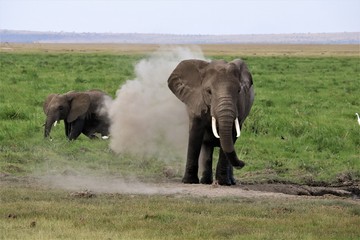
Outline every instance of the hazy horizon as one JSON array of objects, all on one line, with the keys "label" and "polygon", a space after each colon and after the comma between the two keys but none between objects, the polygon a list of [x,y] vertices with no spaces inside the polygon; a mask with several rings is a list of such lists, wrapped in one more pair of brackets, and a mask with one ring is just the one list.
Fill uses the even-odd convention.
[{"label": "hazy horizon", "polygon": [[0,31],[7,31],[22,32],[43,33],[52,33],[59,34],[63,33],[70,34],[105,34],[103,35],[110,34],[134,34],[155,35],[185,35],[183,36],[190,35],[196,35],[203,36],[210,35],[217,36],[238,35],[282,35],[303,34],[314,34],[312,35],[321,34],[337,34],[360,33],[360,31],[353,31],[331,32],[303,32],[281,33],[262,33],[250,34],[252,33],[244,34],[194,34],[190,34],[162,33],[158,33],[152,32],[154,33],[133,32],[88,32],[66,31],[45,31],[35,30],[13,29],[4,29],[0,28]]}]

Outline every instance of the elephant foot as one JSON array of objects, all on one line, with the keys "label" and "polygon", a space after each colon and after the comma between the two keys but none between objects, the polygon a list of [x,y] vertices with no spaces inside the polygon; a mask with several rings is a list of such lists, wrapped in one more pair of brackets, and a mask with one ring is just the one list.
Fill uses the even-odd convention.
[{"label": "elephant foot", "polygon": [[232,185],[232,183],[228,177],[219,177],[217,180],[217,181],[219,185],[228,186]]},{"label": "elephant foot", "polygon": [[231,185],[236,185],[236,180],[232,177],[230,177],[230,181]]},{"label": "elephant foot", "polygon": [[183,183],[188,184],[199,184],[199,178],[196,176],[187,176],[185,175],[182,180]]},{"label": "elephant foot", "polygon": [[205,177],[203,176],[200,181],[201,184],[212,184],[213,182],[213,181],[212,177]]},{"label": "elephant foot", "polygon": [[92,135],[88,135],[87,134],[88,138],[93,139],[98,139],[98,137],[94,134],[90,134]]},{"label": "elephant foot", "polygon": [[224,185],[228,186],[232,185],[236,185],[236,181],[234,177],[233,176],[232,169],[231,165],[228,171],[229,172],[223,173],[219,173],[216,175],[216,179],[217,179],[219,185]]},{"label": "elephant foot", "polygon": [[213,182],[213,175],[212,170],[206,170],[202,172],[202,176],[200,182],[202,184],[212,184]]},{"label": "elephant foot", "polygon": [[236,180],[233,175],[233,167],[229,166],[228,173],[229,179],[231,183],[231,185],[236,185]]}]

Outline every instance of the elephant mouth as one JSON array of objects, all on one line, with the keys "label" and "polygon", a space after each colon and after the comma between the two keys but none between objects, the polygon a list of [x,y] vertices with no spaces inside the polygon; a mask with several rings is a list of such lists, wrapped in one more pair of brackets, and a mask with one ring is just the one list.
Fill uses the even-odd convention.
[{"label": "elephant mouth", "polygon": [[[216,118],[212,116],[212,130],[213,134],[216,138],[220,138],[220,137],[217,130]],[[236,136],[237,138],[240,137],[241,133],[240,126],[238,118],[235,118],[234,123],[236,131]]]}]

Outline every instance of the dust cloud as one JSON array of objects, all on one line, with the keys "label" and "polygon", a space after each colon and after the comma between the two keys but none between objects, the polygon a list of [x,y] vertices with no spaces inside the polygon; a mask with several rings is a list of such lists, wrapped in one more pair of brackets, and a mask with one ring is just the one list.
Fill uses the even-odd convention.
[{"label": "dust cloud", "polygon": [[136,178],[132,178],[128,179],[116,177],[103,176],[99,176],[79,175],[80,174],[73,175],[54,174],[50,175],[43,176],[39,179],[42,184],[52,188],[61,189],[69,191],[82,191],[87,190],[96,193],[111,193],[151,195],[156,194],[173,194],[181,192],[181,189],[174,189],[163,186],[163,187],[155,184],[139,182]]},{"label": "dust cloud", "polygon": [[[172,166],[185,163],[188,133],[188,119],[185,106],[170,90],[167,85],[167,79],[179,62],[186,59],[205,59],[199,48],[173,47],[175,48],[161,48],[147,58],[140,61],[135,65],[135,79],[129,80],[117,90],[115,99],[106,98],[100,111],[108,111],[111,120],[110,135],[110,147],[115,153],[129,156],[135,159],[157,159],[163,162],[173,170]],[[164,187],[154,184],[141,182],[135,176],[131,177],[111,176],[105,174],[89,172],[82,168],[80,172],[68,168],[62,174],[50,167],[47,174],[39,177],[41,184],[54,188],[58,188],[71,191],[78,191],[86,189],[98,193],[148,194],[170,194],[180,192],[182,188]]]},{"label": "dust cloud", "polygon": [[109,113],[113,100],[110,96],[106,95],[105,94],[102,98],[102,102],[101,104],[96,111],[96,113],[100,115],[101,116],[108,116],[109,114]]},{"label": "dust cloud", "polygon": [[170,91],[167,85],[167,79],[179,62],[186,59],[205,59],[199,48],[193,48],[175,47],[173,48],[161,48],[148,58],[142,60],[136,64],[135,69],[136,78],[132,80],[128,80],[117,92],[116,96],[110,109],[110,116],[112,123],[110,131],[111,139],[110,146],[113,151],[119,154],[125,153],[143,158],[156,158],[168,162],[180,158],[184,160],[187,146],[188,130],[188,118],[184,104],[176,98],[174,94]]}]

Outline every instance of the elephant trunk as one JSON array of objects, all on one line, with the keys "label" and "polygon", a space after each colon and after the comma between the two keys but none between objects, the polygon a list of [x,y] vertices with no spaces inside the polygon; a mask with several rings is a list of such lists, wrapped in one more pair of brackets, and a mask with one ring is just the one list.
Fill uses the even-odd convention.
[{"label": "elephant trunk", "polygon": [[47,138],[49,136],[53,125],[55,126],[57,122],[58,121],[56,117],[50,116],[48,116],[45,123],[44,133],[44,137]]},{"label": "elephant trunk", "polygon": [[234,140],[234,131],[236,128],[236,135],[239,136],[240,131],[238,126],[236,122],[237,122],[234,111],[222,111],[222,113],[218,117],[219,130],[220,142],[221,147],[230,163],[231,163],[233,167],[237,168],[241,168],[245,165],[243,161],[239,160],[235,151],[234,146],[235,141]]},{"label": "elephant trunk", "polygon": [[226,152],[230,152],[234,151],[233,131],[233,123],[234,123],[232,119],[223,119],[219,118],[219,130],[220,142],[221,146],[225,153]]}]

